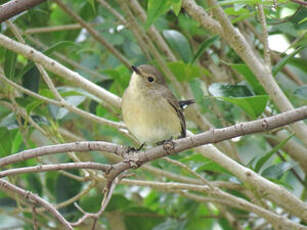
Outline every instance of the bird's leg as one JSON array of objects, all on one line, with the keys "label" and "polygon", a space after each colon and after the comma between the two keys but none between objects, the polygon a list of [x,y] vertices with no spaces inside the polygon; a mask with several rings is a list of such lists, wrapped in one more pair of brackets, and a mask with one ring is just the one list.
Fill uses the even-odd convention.
[{"label": "bird's leg", "polygon": [[132,146],[128,146],[126,152],[126,153],[137,152],[139,151],[144,147],[145,143],[141,144],[138,148],[136,148]]},{"label": "bird's leg", "polygon": [[163,149],[169,154],[171,154],[173,151],[175,147],[175,144],[173,140],[174,139],[172,136],[171,138],[157,142],[156,144],[159,145],[163,145]]},{"label": "bird's leg", "polygon": [[144,147],[145,143],[142,144],[142,145],[137,148],[129,146],[128,146],[126,151],[122,154],[123,159],[124,157],[124,162],[129,164],[131,168],[137,168],[142,164],[139,161],[139,156],[138,152]]},{"label": "bird's leg", "polygon": [[173,142],[171,141],[175,138],[173,136],[168,139],[157,142],[156,145],[162,145],[168,142]]}]

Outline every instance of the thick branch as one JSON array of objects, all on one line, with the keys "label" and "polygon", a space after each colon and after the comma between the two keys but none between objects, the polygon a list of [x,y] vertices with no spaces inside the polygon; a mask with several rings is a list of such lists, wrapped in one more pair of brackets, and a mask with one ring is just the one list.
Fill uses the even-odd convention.
[{"label": "thick branch", "polygon": [[[189,14],[205,28],[214,33],[218,34],[226,40],[227,42],[244,61],[255,75],[259,81],[263,86],[274,102],[281,111],[285,111],[292,110],[293,106],[286,96],[280,88],[273,77],[270,69],[266,66],[262,60],[259,60],[248,43],[238,29],[235,28],[221,7],[217,3],[215,0],[210,0],[208,1],[216,17],[219,21],[219,23],[214,20],[210,17],[208,15],[203,8],[197,5],[194,0],[183,0],[182,4]],[[307,147],[307,126],[302,122],[298,122],[300,123],[293,124],[292,127],[296,134]]]},{"label": "thick branch", "polygon": [[7,37],[0,33],[0,45],[17,53],[19,53],[33,61],[40,64],[48,70],[68,80],[91,93],[104,100],[117,108],[120,107],[121,99],[117,96],[102,88],[84,78],[76,72],[72,71],[56,61],[46,56],[42,53],[27,45],[25,45]]},{"label": "thick branch", "polygon": [[99,42],[105,47],[115,56],[127,67],[130,68],[131,65],[129,61],[106,40],[101,36],[100,35],[91,25],[87,23],[77,14],[73,11],[60,0],[54,0],[58,5],[58,6],[75,20],[90,33],[93,37],[95,39]]},{"label": "thick branch", "polygon": [[66,230],[67,229],[71,230],[73,229],[69,222],[67,222],[63,216],[50,204],[46,201],[38,196],[28,191],[22,189],[2,179],[0,179],[0,190],[11,193],[15,193],[27,200],[31,203],[38,204],[42,206],[49,212],[53,215],[54,215],[57,220],[61,223],[62,223]]},{"label": "thick branch", "polygon": [[[304,106],[297,109],[279,114],[271,117],[261,119],[237,124],[226,128],[214,129],[195,135],[177,140],[174,141],[175,146],[172,152],[175,153],[191,148],[206,144],[215,143],[236,137],[270,130],[307,118],[307,106]],[[103,151],[115,153],[118,155],[122,155],[126,152],[124,147],[116,144],[100,141],[91,141],[85,142],[79,142],[46,146],[27,150],[1,158],[0,161],[0,167],[9,164],[40,156],[56,153],[65,152],[72,152],[76,151],[80,152],[89,151]],[[166,156],[169,154],[162,146],[158,146],[138,154],[138,161],[143,163]],[[114,175],[130,167],[124,161],[117,164],[123,164],[126,166],[121,170],[122,166],[118,168],[119,172],[115,169]]]},{"label": "thick branch", "polygon": [[[239,136],[271,130],[275,128],[283,126],[293,122],[307,118],[307,106],[304,106],[297,109],[270,117],[253,121],[245,122],[234,125],[229,127],[217,129],[213,129],[199,134],[184,138],[174,141],[174,146],[171,153],[177,153],[186,150],[190,148],[212,143],[215,143],[233,138]],[[138,159],[139,163],[143,163],[163,157],[170,154],[163,146],[157,146],[146,151],[138,153]],[[119,162],[113,171],[112,169],[110,175],[115,176],[119,173],[131,167],[125,162]],[[1,160],[0,163],[1,166]]]},{"label": "thick branch", "polygon": [[0,172],[0,177],[5,177],[11,175],[21,174],[26,173],[43,172],[50,171],[67,170],[72,169],[91,169],[100,170],[104,172],[108,172],[111,168],[111,166],[109,165],[99,163],[91,162],[71,162],[69,163],[59,163],[55,164],[41,165],[29,167],[19,168],[15,168],[3,171]]},{"label": "thick branch", "polygon": [[37,157],[57,153],[68,152],[72,152],[79,151],[77,152],[94,151],[101,151],[112,152],[120,155],[124,152],[124,148],[118,145],[106,142],[100,141],[92,141],[88,142],[84,141],[85,142],[78,142],[62,144],[53,145],[40,147],[23,151],[6,157],[0,158],[0,167],[9,164],[14,163],[28,159]]},{"label": "thick branch", "polygon": [[46,0],[12,0],[0,6],[0,23],[20,13],[37,5],[45,1]]}]

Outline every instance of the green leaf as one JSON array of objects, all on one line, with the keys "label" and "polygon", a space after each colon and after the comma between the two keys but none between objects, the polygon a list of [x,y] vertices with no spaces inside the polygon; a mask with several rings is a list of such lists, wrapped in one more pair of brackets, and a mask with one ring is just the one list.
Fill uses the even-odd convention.
[{"label": "green leaf", "polygon": [[171,5],[171,1],[167,0],[148,0],[147,7],[147,20],[145,24],[145,29],[147,30],[154,21],[160,16],[165,13],[169,10]]},{"label": "green leaf", "polygon": [[229,102],[238,106],[248,114],[254,119],[255,119],[261,114],[262,114],[266,106],[267,102],[269,98],[268,95],[256,95],[258,96],[242,97],[217,97],[224,101]]},{"label": "green leaf", "polygon": [[167,63],[167,64],[170,69],[174,74],[179,81],[188,81],[194,78],[199,78],[205,75],[208,75],[208,71],[202,67],[201,67],[197,65],[188,64],[181,61],[177,61],[179,62],[175,62]]},{"label": "green leaf", "polygon": [[26,174],[26,179],[28,185],[27,186],[29,190],[39,195],[40,196],[41,196],[43,191],[43,187],[39,176],[37,175],[39,174],[28,174],[27,176]]},{"label": "green leaf", "polygon": [[214,36],[213,36],[204,41],[200,44],[198,49],[195,55],[194,55],[192,60],[191,63],[192,64],[200,57],[204,50],[211,46],[219,37],[218,35]]},{"label": "green leaf", "polygon": [[132,205],[132,202],[129,200],[124,196],[120,194],[114,194],[111,199],[106,209],[106,211],[110,211],[117,210],[125,209]]},{"label": "green leaf", "polygon": [[23,75],[22,80],[22,86],[34,92],[38,92],[39,86],[40,77],[40,73],[36,66],[35,66],[32,68]]},{"label": "green leaf", "polygon": [[147,30],[154,21],[160,16],[164,14],[169,10],[172,9],[174,12],[176,16],[178,16],[180,12],[182,3],[182,0],[148,0],[147,7],[147,19],[145,23],[145,29]]},{"label": "green leaf", "polygon": [[185,229],[185,222],[179,221],[181,220],[172,219],[168,218],[167,220],[162,223],[154,227],[152,230],[177,230],[183,228]]},{"label": "green leaf", "polygon": [[261,175],[267,178],[278,179],[280,179],[284,174],[286,172],[294,167],[295,167],[296,164],[294,163],[287,162],[283,162],[276,165],[273,165],[267,168],[263,171]]},{"label": "green leaf", "polygon": [[[120,212],[122,213],[124,217],[124,221],[126,228],[126,229],[141,230],[162,230],[162,228],[156,228],[156,226],[160,226],[159,224],[165,219],[164,217],[159,215],[159,213],[156,213],[152,211],[148,208],[140,207],[133,207],[125,209],[124,212]],[[134,213],[137,215],[129,215],[129,213]],[[142,215],[146,215],[145,219]],[[177,228],[176,230],[181,230]],[[128,213],[127,214],[127,215],[124,214]]]},{"label": "green leaf", "polygon": [[229,102],[238,106],[244,111],[248,114],[254,119],[256,119],[264,110],[266,106],[267,102],[269,98],[268,95],[263,95],[251,96],[250,97],[251,93],[246,86],[238,85],[232,85],[219,83],[215,83],[209,86],[209,91],[214,97],[223,101]]},{"label": "green leaf", "polygon": [[299,20],[298,24],[301,24],[307,21],[307,17],[303,18],[300,22]]},{"label": "green leaf", "polygon": [[87,1],[91,6],[94,13],[96,11],[95,4],[95,0],[87,0]]},{"label": "green leaf", "polygon": [[[50,110],[50,112],[54,119],[55,119],[59,120],[64,118],[69,112],[70,111],[65,108],[61,108],[52,104],[49,104],[48,106]],[[85,96],[67,96],[69,97],[65,97],[65,101],[71,105],[75,106],[76,107],[82,103],[85,99]]]},{"label": "green leaf", "polygon": [[270,159],[272,155],[282,148],[294,135],[295,134],[292,134],[277,145],[271,150],[258,160],[255,167],[255,171],[258,172],[259,172],[259,171],[264,164]]},{"label": "green leaf", "polygon": [[[82,185],[82,183],[75,180],[73,180],[70,178],[61,174],[59,174],[56,181],[55,186],[55,195],[57,203],[62,202],[74,196],[80,192]],[[66,213],[73,210],[74,208],[72,204],[70,205],[65,207],[61,209],[60,208],[61,212],[66,212]],[[79,174],[78,170],[70,170],[70,172],[76,175],[80,175]]]},{"label": "green leaf", "polygon": [[298,30],[296,28],[295,24],[291,22],[287,21],[287,22],[279,24],[273,25],[271,31],[273,33],[282,33],[292,36],[297,37],[298,35]]},{"label": "green leaf", "polygon": [[166,39],[169,44],[174,51],[179,54],[182,59],[187,63],[191,61],[193,57],[192,51],[189,43],[185,36],[181,33],[175,30],[163,30],[163,35]]},{"label": "green leaf", "polygon": [[[64,49],[64,47],[71,46],[77,47],[76,43],[69,41],[60,41],[49,47],[45,50],[42,53],[48,56],[52,54],[54,51],[58,51],[62,49]],[[31,61],[26,65],[18,76],[18,78],[22,76],[23,76],[35,66],[34,62]]]},{"label": "green leaf", "polygon": [[303,86],[301,86],[295,89],[294,93],[296,96],[305,100],[307,100],[307,86],[305,85]]},{"label": "green leaf", "polygon": [[19,151],[20,146],[22,143],[23,142],[23,138],[20,132],[18,131],[15,136],[13,140],[11,149],[11,153],[15,153]]},{"label": "green leaf", "polygon": [[263,87],[259,82],[258,80],[252,72],[246,65],[247,64],[231,64],[230,66],[241,74],[246,80],[252,88],[254,92],[258,95],[260,94],[261,95],[266,94],[266,93]]},{"label": "green leaf", "polygon": [[182,4],[182,0],[172,0],[172,4],[171,6],[176,16],[178,16],[180,12]]},{"label": "green leaf", "polygon": [[4,72],[6,77],[10,79],[13,79],[15,74],[16,64],[17,54],[15,52],[8,50],[6,50],[5,55],[5,59],[3,69],[4,67]]},{"label": "green leaf", "polygon": [[255,15],[256,13],[257,12],[252,12],[250,13],[246,13],[239,16],[231,20],[232,24],[234,24],[238,22],[251,17]]},{"label": "green leaf", "polygon": [[80,200],[80,205],[85,211],[90,212],[95,212],[99,211],[100,207],[100,204],[103,197],[101,193],[96,191],[98,190],[96,189],[92,189],[87,195],[82,197]]},{"label": "green leaf", "polygon": [[205,162],[202,166],[198,167],[196,171],[198,172],[207,171],[213,172],[222,173],[226,174],[231,175],[231,173],[223,167],[215,162],[210,160],[205,159],[204,162]]},{"label": "green leaf", "polygon": [[272,68],[272,72],[273,76],[277,76],[275,75],[286,65],[289,60],[302,50],[305,48],[303,47],[301,47],[297,49],[290,54],[284,57]]},{"label": "green leaf", "polygon": [[211,94],[211,95],[219,97],[218,96],[224,97],[222,96],[229,97],[243,97],[250,96],[254,95],[252,93],[247,86],[243,85],[234,85],[222,83],[214,83],[210,85],[208,89]]},{"label": "green leaf", "polygon": [[1,127],[0,125],[0,158],[5,156],[9,154],[12,148],[13,141],[10,134],[11,131],[6,127]]},{"label": "green leaf", "polygon": [[29,103],[26,107],[27,114],[28,114],[32,113],[30,112],[34,110],[42,104],[44,103],[44,101],[34,100],[32,101],[34,102]]}]

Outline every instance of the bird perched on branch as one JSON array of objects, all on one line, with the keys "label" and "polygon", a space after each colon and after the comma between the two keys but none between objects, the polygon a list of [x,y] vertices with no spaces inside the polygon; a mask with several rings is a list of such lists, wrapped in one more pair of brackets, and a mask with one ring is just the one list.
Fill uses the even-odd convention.
[{"label": "bird perched on branch", "polygon": [[145,64],[137,67],[136,66],[132,66],[133,73],[130,80],[129,85],[125,91],[122,100],[122,111],[123,119],[129,130],[141,143],[154,144],[159,144],[166,140],[174,138],[186,137],[186,126],[183,109],[194,102],[194,99],[190,100],[178,101],[167,85],[165,80],[161,73],[154,67],[150,65]]}]

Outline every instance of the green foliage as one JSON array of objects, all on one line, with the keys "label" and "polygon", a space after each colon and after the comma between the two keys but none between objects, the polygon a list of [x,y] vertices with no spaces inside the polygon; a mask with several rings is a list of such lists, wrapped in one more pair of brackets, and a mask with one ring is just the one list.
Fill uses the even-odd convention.
[{"label": "green foliage", "polygon": [[283,141],[281,142],[277,145],[271,150],[258,160],[255,167],[255,171],[258,172],[259,172],[259,171],[262,167],[273,155],[274,154],[282,148],[288,141],[292,137],[294,136],[292,135],[291,135]]},{"label": "green foliage", "polygon": [[16,66],[15,68],[16,63],[17,55],[16,53],[9,50],[6,50],[5,53],[5,57],[4,68],[4,72],[7,78],[12,79],[15,77],[15,72]]},{"label": "green foliage", "polygon": [[178,53],[183,60],[183,61],[187,63],[191,61],[193,57],[192,51],[190,45],[188,41],[183,34],[178,31],[174,30],[164,30],[163,32],[163,36],[164,36],[172,49],[177,53]]},{"label": "green foliage", "polygon": [[204,51],[205,50],[209,48],[218,38],[217,34],[216,36],[212,36],[212,37],[202,42],[199,46],[199,47],[192,60],[191,63],[192,64],[197,60]]},{"label": "green foliage", "polygon": [[176,62],[168,63],[168,66],[173,73],[180,82],[186,81],[186,82],[191,80],[194,78],[199,78],[203,76],[208,74],[208,71],[202,67],[195,65],[190,64],[182,62],[183,61],[180,61]]},{"label": "green foliage", "polygon": [[[223,31],[226,39],[211,32],[189,15],[187,9],[182,7],[182,0],[137,0],[146,15],[146,21],[138,16],[137,8],[133,8],[132,1],[125,1],[135,17],[140,30],[145,32],[159,54],[160,62],[148,45],[142,34],[138,34],[145,44],[139,43],[118,1],[107,1],[110,6],[124,18],[125,24],[95,0],[61,0],[72,10],[96,30],[98,34],[132,64],[137,65],[151,63],[164,70],[158,63],[164,62],[182,88],[178,88],[167,75],[167,83],[179,99],[195,98],[196,104],[185,110],[187,128],[196,134],[214,127],[219,128],[276,114],[281,111],[264,88],[263,81],[269,76],[261,76],[264,80],[260,81],[252,70],[229,44],[227,31]],[[195,198],[217,198],[201,191],[157,187],[157,183],[184,184],[190,180],[202,183],[190,170],[209,181],[227,185],[219,187],[224,192],[252,203],[258,206],[265,205],[272,211],[279,214],[280,207],[264,195],[260,197],[253,185],[254,181],[248,186],[237,177],[236,173],[199,153],[195,148],[168,157],[186,166],[184,168],[160,158],[148,163],[147,167],[128,171],[116,187],[108,205],[96,224],[105,229],[114,229],[112,218],[129,230],[190,230],[237,229],[252,230],[260,228],[259,224],[267,220],[246,210],[233,208],[228,200],[219,203],[202,201]],[[67,14],[54,1],[46,1],[10,20],[19,27],[27,44],[79,74],[86,79],[116,95],[122,96],[130,81],[131,69],[125,65],[111,52]],[[101,140],[123,145],[139,145],[121,130],[92,121],[66,109],[26,94],[9,86],[0,79],[0,158],[32,148],[54,144],[85,140]],[[272,8],[272,1],[246,0],[225,0],[218,2],[234,27],[243,33],[257,58],[262,59],[264,53],[262,41],[263,36],[257,4],[263,4],[269,35],[282,35],[290,44],[279,51],[270,50],[278,58],[272,57],[271,70],[277,83],[295,108],[307,103],[307,71],[306,58],[307,36],[306,7],[300,7],[297,3],[281,0]],[[289,132],[286,139],[273,144],[271,140],[277,140],[275,131],[240,137],[216,145],[227,157],[236,156],[233,160],[273,182],[287,189],[303,202],[307,201],[306,182],[306,169],[292,157],[289,140],[300,147],[301,141]],[[69,175],[58,170],[49,172],[27,173],[1,178],[17,186],[36,194],[55,206],[85,192],[74,202],[87,212],[95,213],[100,209],[105,183],[101,178],[106,175],[93,170],[65,170]],[[122,122],[120,109],[88,91],[88,86],[61,77],[57,71],[48,71],[48,75],[61,96],[72,106],[108,120]],[[15,194],[0,191],[0,226],[8,229],[17,223],[24,229],[33,229],[33,222],[37,220],[40,229],[63,229],[49,212],[33,212],[33,203],[25,203],[25,197],[17,199]],[[57,100],[33,61],[0,46],[0,65],[5,76],[16,83],[44,97]],[[64,152],[35,158],[4,166],[0,171],[9,169],[67,162],[73,160]],[[118,158],[104,152],[92,152],[86,153],[74,153],[80,160],[114,165]],[[58,210],[68,221],[76,221],[83,213],[72,203]],[[170,58],[149,32],[151,25],[155,27],[176,59]],[[195,1],[210,16],[214,10],[204,1]],[[18,40],[3,22],[0,26],[2,34]],[[300,219],[283,209],[287,218],[301,224]],[[134,180],[144,181],[153,186],[134,185]],[[98,174],[99,178],[93,187],[87,189]],[[51,32],[41,31],[51,26]],[[65,30],[55,26],[68,26]],[[145,47],[149,55],[142,53]],[[29,29],[40,29],[34,33]],[[36,210],[40,210],[40,206],[35,204]],[[72,23],[75,28],[67,29]],[[43,46],[32,40],[37,39]]]},{"label": "green foliage", "polygon": [[174,12],[177,16],[179,13],[181,8],[181,4],[182,0],[148,0],[147,13],[148,16],[145,25],[146,29],[148,29],[151,24],[160,16],[166,13],[168,10],[173,9]]},{"label": "green foliage", "polygon": [[245,79],[248,83],[249,85],[253,90],[255,94],[260,95],[258,94],[262,95],[265,94],[265,91],[263,87],[252,72],[250,70],[247,66],[246,64],[231,64],[231,67],[240,73]]},{"label": "green foliage", "polygon": [[269,98],[268,95],[263,95],[251,96],[251,93],[247,87],[243,85],[233,85],[214,83],[209,88],[209,92],[218,99],[234,104],[238,106],[248,114],[251,118],[255,119],[261,114],[262,114],[265,108]]}]

